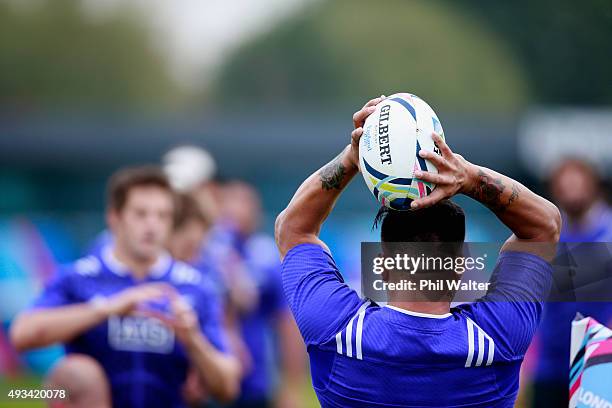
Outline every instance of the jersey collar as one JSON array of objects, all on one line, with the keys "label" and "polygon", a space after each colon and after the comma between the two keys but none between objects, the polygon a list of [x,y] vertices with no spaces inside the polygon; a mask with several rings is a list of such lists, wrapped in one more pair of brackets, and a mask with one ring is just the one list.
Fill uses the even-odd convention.
[{"label": "jersey collar", "polygon": [[407,315],[425,318],[436,319],[444,319],[453,315],[449,312],[450,313],[440,314],[442,315],[425,313],[411,311],[404,309],[391,305],[386,305],[385,307]]},{"label": "jersey collar", "polygon": [[[126,265],[119,260],[114,254],[112,245],[106,245],[101,252],[101,258],[109,270],[118,276],[125,277],[130,275],[129,270]],[[170,255],[164,251],[158,258],[154,265],[151,268],[148,276],[154,278],[160,278],[166,274],[170,265],[172,260]]]}]

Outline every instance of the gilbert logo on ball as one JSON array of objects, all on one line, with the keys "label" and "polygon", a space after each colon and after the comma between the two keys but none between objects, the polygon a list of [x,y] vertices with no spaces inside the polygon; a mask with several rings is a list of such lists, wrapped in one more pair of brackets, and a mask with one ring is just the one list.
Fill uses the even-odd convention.
[{"label": "gilbert logo on ball", "polygon": [[409,210],[412,200],[430,195],[436,185],[414,178],[414,172],[419,170],[437,173],[437,168],[430,162],[420,157],[417,153],[422,149],[440,153],[431,136],[434,131],[444,138],[442,127],[437,115],[427,103],[415,95],[404,93],[398,93],[388,97],[377,105],[375,111],[366,119],[359,147],[359,156],[361,171],[367,186],[381,204],[396,210]]}]

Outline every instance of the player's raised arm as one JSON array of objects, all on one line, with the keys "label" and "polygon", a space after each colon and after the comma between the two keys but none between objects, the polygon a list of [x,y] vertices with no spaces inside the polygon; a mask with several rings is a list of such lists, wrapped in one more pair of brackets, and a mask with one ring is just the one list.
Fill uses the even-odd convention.
[{"label": "player's raised arm", "polygon": [[534,193],[518,182],[493,170],[472,164],[459,155],[454,154],[442,138],[434,133],[434,141],[441,151],[441,156],[421,149],[420,156],[434,163],[438,169],[438,174],[420,171],[415,172],[415,176],[423,180],[435,183],[437,186],[431,195],[414,201],[411,205],[413,209],[428,207],[443,199],[459,193],[465,194],[487,206],[513,233],[504,246],[505,251],[515,249],[535,254],[550,259],[554,254],[554,246],[538,245],[526,245],[534,242],[549,243],[556,243],[559,239],[561,220],[559,211],[555,205]]},{"label": "player's raised arm", "polygon": [[366,118],[374,111],[376,105],[385,97],[383,96],[371,100],[360,110],[354,114],[353,118],[355,129],[351,135],[351,143],[335,158],[305,180],[298,189],[285,210],[280,213],[276,220],[275,229],[275,236],[277,245],[282,259],[292,247],[302,243],[313,243],[324,245],[318,236],[322,224],[329,214],[342,191],[359,171],[358,165],[359,159],[358,152],[359,140],[363,132],[363,124]]}]

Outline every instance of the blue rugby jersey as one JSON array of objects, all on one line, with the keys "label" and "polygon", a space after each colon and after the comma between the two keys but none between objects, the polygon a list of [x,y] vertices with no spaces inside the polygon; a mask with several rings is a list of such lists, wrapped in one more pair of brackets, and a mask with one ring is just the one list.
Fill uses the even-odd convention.
[{"label": "blue rugby jersey", "polygon": [[513,407],[518,390],[520,365],[538,324],[542,310],[542,302],[506,302],[520,293],[521,299],[543,299],[550,289],[552,269],[549,263],[538,257],[527,253],[507,252],[500,254],[492,279],[492,289],[485,300],[451,309],[450,313],[438,316],[411,312],[391,307],[381,307],[367,300],[363,300],[344,283],[331,255],[318,244],[301,244],[288,251],[282,265],[282,277],[285,294],[308,349],[314,387],[322,407],[487,407]]},{"label": "blue rugby jersey", "polygon": [[[67,353],[80,353],[90,355],[102,365],[110,381],[114,407],[183,407],[181,388],[185,380],[189,364],[185,351],[172,330],[153,317],[130,315],[126,316],[114,316],[76,338],[65,346]],[[197,270],[166,255],[162,256],[152,268],[148,277],[142,281],[135,281],[125,266],[114,257],[111,246],[105,246],[94,255],[89,255],[62,269],[51,283],[34,303],[31,308],[46,308],[62,306],[89,301],[97,296],[109,296],[142,283],[155,282],[165,282],[175,287],[181,296],[191,304],[198,316],[203,333],[215,347],[226,352],[226,341],[222,326],[220,303],[212,284]],[[152,303],[151,307],[167,312],[167,304]]]},{"label": "blue rugby jersey", "polygon": [[243,313],[240,317],[241,334],[251,356],[252,364],[251,370],[245,373],[241,386],[242,393],[235,406],[254,401],[259,401],[273,398],[275,379],[278,375],[278,356],[275,352],[278,348],[274,343],[277,339],[275,335],[279,318],[284,312],[289,313],[284,297],[282,288],[278,253],[274,240],[269,236],[262,234],[255,234],[244,241],[238,243],[236,247],[243,259],[246,268],[258,291],[258,305],[253,311]]},{"label": "blue rugby jersey", "polygon": [[[257,304],[252,310],[242,312],[239,318],[241,335],[250,356],[250,366],[243,374],[240,396],[233,406],[239,406],[273,399],[275,382],[278,377],[277,358],[275,343],[275,332],[278,316],[289,312],[284,298],[280,274],[280,264],[274,239],[263,233],[257,233],[242,238],[230,224],[219,223],[214,227],[202,252],[201,258],[212,264],[217,271],[225,271],[226,274],[233,269],[241,268],[249,277],[257,289]],[[225,285],[232,282],[226,276]],[[227,287],[220,291],[227,293]]]}]

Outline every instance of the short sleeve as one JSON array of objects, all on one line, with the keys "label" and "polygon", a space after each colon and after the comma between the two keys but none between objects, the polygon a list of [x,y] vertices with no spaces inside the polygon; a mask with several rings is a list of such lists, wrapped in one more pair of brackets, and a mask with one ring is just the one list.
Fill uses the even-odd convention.
[{"label": "short sleeve", "polygon": [[324,342],[339,330],[356,312],[363,302],[355,291],[346,285],[332,257],[322,246],[314,244],[302,244],[293,248],[286,254],[281,267],[282,280],[285,296],[307,346]]},{"label": "short sleeve", "polygon": [[544,302],[548,295],[552,282],[552,266],[545,260],[535,255],[521,252],[508,251],[501,253],[490,281],[490,288],[486,296],[475,303],[460,306],[483,330],[495,339],[496,344],[502,347],[502,352],[512,358],[520,357],[524,355],[532,340],[541,318]]},{"label": "short sleeve", "polygon": [[69,270],[65,269],[61,269],[56,272],[54,277],[30,306],[29,309],[46,308],[65,306],[74,303],[73,293],[72,290],[74,274]]}]

